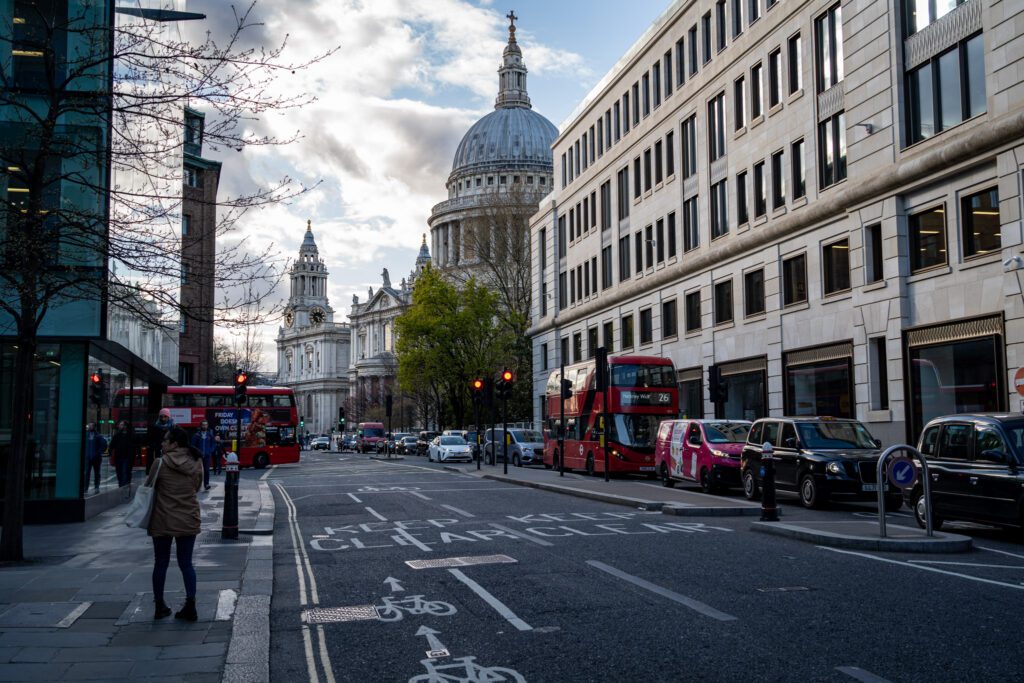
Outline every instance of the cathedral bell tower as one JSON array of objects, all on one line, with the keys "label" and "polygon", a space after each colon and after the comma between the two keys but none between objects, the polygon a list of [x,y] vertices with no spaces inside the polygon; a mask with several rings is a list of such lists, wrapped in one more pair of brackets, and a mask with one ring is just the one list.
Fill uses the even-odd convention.
[{"label": "cathedral bell tower", "polygon": [[284,323],[286,328],[316,326],[333,321],[333,310],[329,306],[327,294],[327,280],[328,274],[323,261],[320,257],[309,219],[307,229],[297,258],[290,271],[290,291],[288,304],[285,312]]}]

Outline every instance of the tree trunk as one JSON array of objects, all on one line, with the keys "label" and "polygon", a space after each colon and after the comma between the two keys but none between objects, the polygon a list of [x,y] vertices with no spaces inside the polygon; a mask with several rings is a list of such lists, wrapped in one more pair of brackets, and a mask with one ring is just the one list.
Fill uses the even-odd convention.
[{"label": "tree trunk", "polygon": [[34,375],[35,356],[37,345],[35,331],[19,331],[14,367],[12,399],[12,440],[7,459],[2,534],[0,538],[0,561],[23,561],[23,532],[26,464],[29,456],[29,444],[33,433]]}]

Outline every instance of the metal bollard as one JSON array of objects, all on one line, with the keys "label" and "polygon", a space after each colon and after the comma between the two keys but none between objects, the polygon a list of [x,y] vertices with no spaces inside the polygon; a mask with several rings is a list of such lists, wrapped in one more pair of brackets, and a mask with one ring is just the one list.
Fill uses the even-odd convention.
[{"label": "metal bollard", "polygon": [[234,453],[229,453],[226,458],[225,475],[225,494],[222,525],[222,539],[228,539],[233,540],[238,538],[238,491],[239,473],[238,456]]},{"label": "metal bollard", "polygon": [[776,499],[775,479],[774,450],[770,442],[765,442],[762,447],[762,456],[761,460],[763,469],[762,482],[762,513],[759,521],[779,521]]}]

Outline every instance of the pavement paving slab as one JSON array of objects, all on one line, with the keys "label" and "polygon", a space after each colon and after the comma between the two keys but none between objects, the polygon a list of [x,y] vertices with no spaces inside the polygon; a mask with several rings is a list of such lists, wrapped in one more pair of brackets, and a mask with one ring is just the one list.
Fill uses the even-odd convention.
[{"label": "pavement paving slab", "polygon": [[[268,636],[269,602],[273,577],[273,543],[274,497],[258,472],[244,471],[239,483],[239,527],[248,530],[237,540],[221,540],[220,511],[223,505],[223,479],[216,479],[210,492],[199,495],[204,527],[193,554],[198,577],[197,605],[201,619],[193,624],[170,618],[152,621],[152,542],[144,530],[127,528],[122,520],[126,507],[121,505],[78,524],[29,526],[25,528],[25,552],[28,562],[0,569],[0,681],[47,680],[136,680],[219,681],[224,675],[233,638],[250,641],[260,632],[259,609],[264,610],[263,634]],[[180,574],[173,559],[167,575],[166,601],[175,610],[185,601]],[[269,654],[264,650],[261,660],[255,651],[245,667],[245,681],[269,681]],[[248,605],[245,622],[235,634],[236,603]]]}]

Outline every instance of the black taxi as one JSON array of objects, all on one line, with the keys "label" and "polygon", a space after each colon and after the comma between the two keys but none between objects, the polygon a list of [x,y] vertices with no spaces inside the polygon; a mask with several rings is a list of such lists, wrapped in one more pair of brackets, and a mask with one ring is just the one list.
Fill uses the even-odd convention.
[{"label": "black taxi", "polygon": [[[939,528],[945,520],[959,520],[1021,528],[1024,524],[1024,415],[1000,413],[984,414],[961,414],[935,418],[927,423],[919,439],[918,448],[928,462],[933,510],[933,528]],[[925,527],[925,504],[922,494],[922,487],[920,483],[903,494],[920,526]]]},{"label": "black taxi", "polygon": [[[870,500],[877,500],[878,483],[876,469],[882,446],[858,420],[825,417],[782,417],[760,419],[753,424],[742,452],[740,467],[744,493],[750,501],[759,498],[763,473],[761,460],[763,443],[771,443],[774,452],[776,489],[798,493],[801,504],[809,508],[821,507],[830,497],[846,497]],[[902,497],[899,492],[886,493],[886,510],[897,510],[902,504]]]}]

